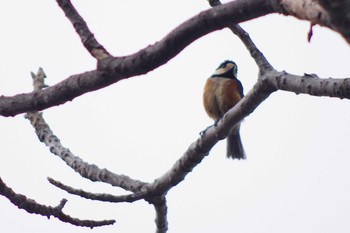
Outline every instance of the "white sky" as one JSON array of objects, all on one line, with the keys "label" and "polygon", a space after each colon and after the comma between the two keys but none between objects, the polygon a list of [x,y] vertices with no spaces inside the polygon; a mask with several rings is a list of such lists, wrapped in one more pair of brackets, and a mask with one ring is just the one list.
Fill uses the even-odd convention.
[{"label": "white sky", "polygon": [[[243,122],[241,133],[248,160],[240,161],[227,160],[225,155],[226,141],[218,143],[207,158],[180,184],[168,193],[169,232],[231,232],[249,233],[306,232],[313,233],[332,232],[350,232],[350,185],[348,181],[350,158],[348,150],[350,125],[348,120],[350,116],[349,101],[279,92],[274,94]],[[199,132],[212,123],[202,108],[202,90],[206,79],[224,59],[234,59],[239,67],[238,74],[247,92],[257,80],[257,67],[240,41],[226,29],[201,38],[165,65],[146,75],[122,81],[105,89],[84,95],[62,106],[50,108],[44,112],[44,117],[64,145],[87,162],[145,181],[151,181],[166,172],[197,137]],[[38,141],[32,127],[22,114],[12,118],[2,118],[0,122],[1,155],[0,176],[14,190],[47,205],[57,205],[63,197],[69,200],[64,210],[67,214],[84,219],[116,219],[116,225],[93,229],[76,227],[56,220],[30,214],[16,208],[5,197],[0,197],[0,221],[2,231],[11,233],[58,232],[82,233],[89,232],[155,232],[153,207],[142,201],[131,204],[113,204],[88,201],[70,195],[50,185],[45,178],[49,176],[74,187],[96,192],[125,193],[118,189],[85,180],[75,173]],[[95,69],[95,60],[86,52],[72,26],[55,1],[1,1],[0,13],[1,40],[0,91],[3,96],[32,91],[30,72],[43,67],[48,77],[47,84],[52,85],[74,74]],[[159,40],[176,26],[203,10],[209,8],[206,1],[183,0],[123,1],[102,0],[98,1],[86,0],[73,2],[99,41],[114,55],[127,55]],[[273,15],[242,24],[271,63],[278,69],[297,74],[315,73],[324,78],[349,78],[348,64],[350,57],[349,47],[342,38],[330,30],[316,26],[311,43],[306,40],[309,24],[290,17]]]}]

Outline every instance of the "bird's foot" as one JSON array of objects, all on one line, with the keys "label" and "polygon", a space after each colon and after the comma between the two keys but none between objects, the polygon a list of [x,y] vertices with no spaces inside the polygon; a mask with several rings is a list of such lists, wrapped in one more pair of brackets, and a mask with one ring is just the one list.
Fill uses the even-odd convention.
[{"label": "bird's foot", "polygon": [[209,128],[214,126],[215,127],[216,127],[218,122],[220,119],[216,120],[215,120],[214,124],[209,126],[205,129],[200,132],[199,135],[202,136],[204,135]]},{"label": "bird's foot", "polygon": [[212,126],[208,126],[207,128],[199,132],[200,137],[201,136],[205,135],[206,131]]},{"label": "bird's foot", "polygon": [[213,126],[216,127],[221,118],[218,118],[220,119],[215,120]]}]

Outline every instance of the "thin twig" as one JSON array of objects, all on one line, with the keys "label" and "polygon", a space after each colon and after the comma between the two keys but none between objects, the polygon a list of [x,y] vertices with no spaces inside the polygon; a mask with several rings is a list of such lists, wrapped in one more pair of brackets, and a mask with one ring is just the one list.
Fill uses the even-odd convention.
[{"label": "thin twig", "polygon": [[72,217],[63,213],[62,210],[67,201],[68,200],[62,199],[60,204],[55,207],[48,206],[37,203],[35,200],[27,198],[27,197],[21,194],[16,193],[2,181],[0,177],[0,195],[4,196],[8,199],[16,206],[21,209],[25,210],[29,213],[39,214],[45,216],[49,218],[52,216],[57,218],[63,222],[69,223],[76,226],[88,227],[92,228],[102,226],[115,224],[115,220],[104,220],[100,221],[88,220],[81,220],[77,218]]},{"label": "thin twig", "polygon": [[48,181],[55,186],[71,194],[80,196],[81,197],[92,200],[96,200],[100,201],[118,203],[122,202],[126,202],[130,203],[144,198],[144,193],[141,192],[124,195],[117,196],[109,194],[101,193],[93,193],[85,191],[80,189],[76,189],[67,185],[64,184],[51,178],[48,178]]},{"label": "thin twig", "polygon": [[[259,68],[261,74],[262,73],[273,69],[272,65],[270,64],[261,51],[260,51],[252,40],[247,32],[237,24],[233,24],[228,27],[233,33],[239,37],[244,44],[251,55],[254,59]],[[210,6],[215,7],[223,4],[218,0],[208,0]]]}]

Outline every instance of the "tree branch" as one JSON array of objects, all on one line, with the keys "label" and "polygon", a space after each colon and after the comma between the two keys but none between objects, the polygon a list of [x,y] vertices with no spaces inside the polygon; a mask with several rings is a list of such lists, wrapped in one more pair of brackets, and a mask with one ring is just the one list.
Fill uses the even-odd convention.
[{"label": "tree branch", "polygon": [[[320,79],[313,75],[298,76],[289,74],[285,72],[278,72],[273,70],[264,74],[254,86],[246,95],[235,107],[228,111],[216,125],[206,130],[205,134],[190,146],[183,156],[178,160],[168,172],[149,184],[133,180],[122,175],[117,175],[105,169],[100,169],[95,165],[89,165],[77,158],[67,149],[60,149],[62,146],[45,123],[37,123],[36,119],[31,121],[36,129],[39,139],[50,147],[51,152],[59,155],[70,166],[83,176],[93,181],[102,181],[125,189],[136,193],[142,191],[137,198],[146,197],[159,196],[163,195],[183,180],[204,158],[218,141],[226,138],[233,126],[251,113],[273,92],[279,89],[318,96],[335,96],[345,98],[350,98],[350,79]],[[54,142],[59,146],[50,144]],[[62,153],[54,152],[63,150]],[[48,136],[41,136],[46,133]],[[39,118],[41,122],[44,119]],[[45,127],[38,127],[40,125]]]},{"label": "tree branch", "polygon": [[316,1],[314,0],[280,0],[277,4],[280,9],[279,12],[284,14],[286,15],[290,15],[302,20],[306,20],[311,22],[313,24],[318,24],[322,26],[331,27],[331,21],[329,13]]},{"label": "tree branch", "polygon": [[251,90],[247,93],[243,99],[231,109],[219,120],[215,126],[209,127],[200,138],[193,142],[184,154],[168,171],[153,182],[144,186],[145,191],[145,195],[150,196],[164,195],[173,187],[180,183],[209,153],[210,151],[217,142],[226,138],[231,130],[235,125],[254,111],[269,95],[278,90],[282,90],[318,96],[325,96],[345,98],[350,99],[350,79],[319,79],[316,75],[306,74],[303,76],[292,75],[285,72],[279,72],[273,70],[263,73]]},{"label": "tree branch", "polygon": [[[92,181],[99,181],[111,184],[113,186],[121,187],[126,190],[134,192],[138,192],[145,183],[137,180],[132,179],[128,176],[115,174],[106,169],[101,169],[97,166],[93,164],[89,164],[85,162],[80,158],[76,156],[67,148],[62,145],[59,139],[52,131],[42,116],[42,113],[36,112],[28,112],[25,116],[26,119],[28,119],[34,128],[37,135],[40,141],[50,148],[50,152],[56,155],[61,158],[64,162],[83,177],[91,180]],[[45,86],[44,79],[46,76],[41,67],[36,75],[32,73],[33,82],[35,91],[39,91],[41,87]]]},{"label": "tree branch", "polygon": [[108,183],[114,186],[120,187],[126,190],[136,192],[140,190],[140,189],[145,183],[131,178],[127,176],[123,175],[119,175],[112,172],[106,169],[102,169],[95,165],[84,162],[80,157],[76,156],[68,149],[63,146],[57,136],[53,134],[53,133],[43,118],[41,113],[33,112],[35,113],[27,113],[26,118],[31,122],[40,141],[50,148],[50,152],[56,155],[62,159],[66,164],[83,177],[88,179],[92,181],[98,181]]},{"label": "tree branch", "polygon": [[[229,28],[235,35],[239,37],[244,44],[251,55],[251,56],[255,61],[258,67],[259,67],[260,73],[262,73],[268,70],[272,70],[273,68],[272,66],[267,60],[261,51],[259,50],[251,39],[248,33],[242,28],[237,24],[232,24],[234,25],[229,26]],[[210,6],[214,7],[222,5],[222,3],[218,0],[208,0]]]},{"label": "tree branch", "polygon": [[314,96],[324,96],[350,99],[350,78],[338,79],[333,78],[323,79],[319,78],[316,74],[305,74],[302,76],[294,75],[283,71],[283,72],[272,73],[267,76],[268,82],[270,82],[272,86],[280,90],[294,92],[297,94],[308,94]]},{"label": "tree branch", "polygon": [[77,33],[81,39],[82,42],[84,46],[92,56],[98,60],[111,56],[106,50],[95,38],[93,34],[89,29],[86,23],[76,10],[69,0],[57,0],[58,5],[59,5],[64,12],[66,16],[71,22]]},{"label": "tree branch", "polygon": [[350,41],[347,36],[350,29],[346,24],[341,27],[333,24],[330,14],[315,1],[311,0],[238,0],[224,4],[202,12],[196,16],[188,20],[176,28],[161,40],[153,45],[145,48],[134,54],[124,57],[112,57],[93,54],[93,49],[99,49],[106,52],[100,44],[96,41],[83,20],[75,10],[69,5],[69,1],[58,0],[67,16],[73,23],[85,46],[99,61],[97,70],[71,76],[65,80],[51,87],[45,89],[41,91],[16,95],[11,97],[0,96],[0,115],[5,116],[14,116],[21,113],[32,111],[41,110],[70,101],[83,94],[108,86],[121,80],[135,76],[144,74],[164,64],[179,53],[192,42],[205,35],[216,30],[272,13],[281,13],[287,15],[291,15],[300,19],[308,20],[314,24],[319,24],[338,31]]},{"label": "tree branch", "polygon": [[226,113],[215,125],[207,128],[200,138],[193,142],[184,154],[173,166],[170,170],[157,179],[153,183],[147,184],[142,188],[147,190],[148,195],[160,195],[168,192],[173,187],[183,181],[187,174],[191,172],[209,153],[217,142],[226,138],[235,124],[236,124],[251,113],[272,93],[278,89],[274,86],[263,77],[271,75],[269,71],[254,85],[253,89],[248,92],[243,99]]},{"label": "tree branch", "polygon": [[108,194],[100,193],[92,193],[79,189],[79,190],[69,186],[65,185],[62,183],[51,178],[48,178],[48,181],[53,185],[71,194],[80,196],[81,197],[92,200],[96,200],[100,201],[118,203],[122,202],[126,202],[130,203],[144,198],[144,194],[139,192],[140,193],[135,193],[127,195],[123,195],[117,196]]},{"label": "tree branch", "polygon": [[[70,151],[62,146],[59,139],[53,134],[49,127],[45,122],[40,113],[36,112],[27,113],[26,117],[30,120],[35,129],[40,141],[44,142],[49,147],[51,152],[61,157],[65,162],[82,176],[88,178],[93,181],[98,180],[110,183],[111,184],[135,192],[135,193],[127,195],[118,196],[107,194],[98,194],[76,189],[61,183],[49,177],[48,181],[55,186],[64,190],[71,194],[77,195],[87,199],[111,202],[132,202],[143,199],[154,205],[156,212],[156,217],[155,221],[157,228],[157,232],[162,233],[166,232],[168,228],[166,199],[164,195],[156,196],[147,194],[143,187],[146,183],[133,180],[127,177],[114,174],[104,169],[100,169],[95,165],[90,165],[84,162],[79,158],[74,156]],[[31,73],[33,79],[33,83],[35,91],[39,91],[46,86],[44,80],[46,76],[43,70],[40,67],[37,74]],[[88,224],[92,227],[100,222],[82,222],[80,219],[79,224]],[[111,179],[106,179],[106,175],[99,175],[106,172]],[[66,221],[70,221],[69,216],[64,218]],[[104,224],[109,222],[103,221]]]},{"label": "tree branch", "polygon": [[234,26],[229,27],[234,34],[239,37],[246,47],[248,51],[249,51],[251,56],[254,60],[259,68],[260,73],[263,73],[269,70],[273,70],[273,67],[268,61],[260,50],[259,50],[251,39],[248,33],[242,28],[238,25],[234,25]]},{"label": "tree branch", "polygon": [[[315,75],[306,74],[302,76],[291,75],[285,72],[277,72],[253,43],[248,34],[235,23],[243,21],[273,12],[280,12],[302,18],[304,14],[309,14],[303,18],[312,21],[319,21],[330,27],[331,23],[327,23],[329,19],[327,13],[322,9],[316,7],[316,11],[310,13],[308,4],[303,8],[295,2],[286,0],[274,1],[251,0],[247,1],[239,0],[205,11],[176,28],[161,41],[134,54],[126,57],[111,57],[107,51],[97,41],[89,30],[85,22],[68,0],[56,0],[72,23],[87,50],[99,61],[97,70],[73,76],[55,86],[44,89],[44,73],[35,75],[43,80],[34,80],[37,84],[33,93],[18,95],[14,97],[0,97],[0,115],[15,115],[25,110],[37,110],[63,103],[85,93],[110,85],[122,79],[146,73],[164,64],[201,36],[224,27],[229,26],[234,33],[239,36],[260,68],[259,79],[250,92],[234,107],[225,114],[216,125],[209,128],[198,140],[191,144],[187,151],[167,172],[150,184],[112,173],[106,169],[100,169],[95,165],[86,163],[63,146],[42,117],[38,112],[30,112],[26,116],[34,127],[39,139],[49,147],[51,152],[59,157],[82,176],[93,181],[102,181],[135,193],[123,196],[115,196],[107,194],[93,194],[64,185],[59,182],[49,179],[51,183],[73,194],[86,198],[97,200],[118,202],[123,201],[129,202],[138,200],[142,198],[155,206],[156,215],[157,232],[166,232],[168,227],[167,218],[167,208],[165,196],[170,189],[178,184],[207,156],[214,145],[219,141],[225,138],[236,124],[255,110],[270,94],[279,89],[318,96],[328,96],[344,98],[350,98],[350,79],[320,79]],[[57,207],[50,207],[59,211],[64,207],[64,201]],[[219,5],[220,1],[211,1],[213,5]],[[311,4],[315,1],[297,1]],[[63,214],[63,219],[72,218]],[[322,15],[315,16],[316,13],[322,11]],[[87,222],[83,224],[92,224]]]},{"label": "tree branch", "polygon": [[349,44],[350,42],[350,14],[349,16],[350,8],[350,2],[346,0],[339,0],[335,1],[331,0],[318,0],[319,4],[325,9],[327,10],[331,17],[331,27],[335,30],[342,34],[345,39],[346,39]]},{"label": "tree branch", "polygon": [[0,195],[4,196],[8,199],[16,206],[21,209],[25,210],[29,213],[33,213],[45,216],[49,218],[52,216],[57,218],[63,222],[69,223],[76,226],[89,227],[91,228],[100,226],[111,225],[115,223],[115,220],[105,220],[101,221],[87,220],[81,220],[70,216],[63,213],[62,210],[68,200],[62,199],[59,205],[55,207],[47,206],[38,203],[34,200],[30,199],[23,195],[15,193],[14,191],[3,182],[0,177]]},{"label": "tree branch", "polygon": [[217,7],[213,8],[203,12],[185,22],[177,27],[160,41],[151,46],[145,48],[134,54],[124,57],[108,57],[99,61],[98,70],[95,70],[71,76],[65,80],[55,85],[40,91],[30,93],[20,94],[10,97],[0,96],[0,115],[5,116],[14,116],[21,113],[46,109],[50,107],[62,104],[88,92],[102,88],[127,78],[144,74],[164,64],[180,52],[195,40],[209,33],[223,28],[230,25],[248,20],[271,13],[274,11],[269,2],[264,0],[239,0]]},{"label": "tree branch", "polygon": [[166,200],[165,196],[160,196],[162,197],[153,198],[152,204],[154,205],[156,213],[156,217],[155,221],[157,228],[156,232],[159,233],[164,233],[168,230],[167,211],[167,207]]},{"label": "tree branch", "polygon": [[279,0],[275,5],[278,13],[280,13],[293,16],[299,19],[310,21],[312,25],[316,24],[327,27],[341,34],[348,43],[350,43],[350,16],[347,14],[350,10],[350,3],[345,0],[336,1],[328,0]]}]

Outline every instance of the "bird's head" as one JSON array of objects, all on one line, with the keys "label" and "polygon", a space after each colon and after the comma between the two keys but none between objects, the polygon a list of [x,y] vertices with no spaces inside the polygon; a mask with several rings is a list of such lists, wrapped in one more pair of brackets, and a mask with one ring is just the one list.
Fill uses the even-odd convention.
[{"label": "bird's head", "polygon": [[215,71],[211,77],[216,77],[233,78],[237,78],[237,66],[235,62],[228,60],[227,60],[220,64],[220,65]]}]

